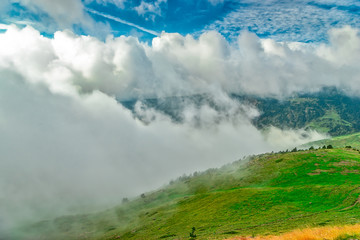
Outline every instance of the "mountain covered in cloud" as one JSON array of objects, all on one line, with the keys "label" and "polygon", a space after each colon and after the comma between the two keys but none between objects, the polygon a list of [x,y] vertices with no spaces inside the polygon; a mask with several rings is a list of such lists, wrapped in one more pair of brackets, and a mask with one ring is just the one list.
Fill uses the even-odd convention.
[{"label": "mountain covered in cloud", "polygon": [[[239,112],[251,114],[251,123],[260,130],[266,131],[270,128],[274,127],[285,130],[288,129],[310,129],[336,136],[360,132],[360,125],[358,120],[360,119],[360,97],[350,97],[335,88],[326,88],[318,92],[312,93],[298,93],[283,99],[271,98],[270,97],[264,98],[258,96],[233,94],[229,95],[231,99],[240,103],[246,103],[247,108],[238,109]],[[233,115],[233,111],[229,110],[228,105],[223,105],[215,101],[210,95],[192,95],[194,96],[173,97],[123,101],[120,103],[132,111],[135,117],[145,122],[149,122],[149,119],[139,113],[139,107],[144,108],[150,108],[160,112],[168,116],[175,122],[179,124],[188,120],[187,108],[201,109],[205,106],[215,112],[221,112],[221,117],[225,118]],[[193,118],[194,124],[200,125],[205,121],[198,118]]]},{"label": "mountain covered in cloud", "polygon": [[356,96],[349,97],[345,94],[335,89],[329,89],[315,93],[297,94],[298,95],[284,100],[268,99],[252,99],[254,104],[262,114],[258,118],[254,119],[254,123],[258,128],[262,128],[270,126],[274,126],[279,128],[296,129],[302,128],[315,130],[335,136],[343,135],[358,132],[360,131],[359,119],[360,105],[360,98]]}]

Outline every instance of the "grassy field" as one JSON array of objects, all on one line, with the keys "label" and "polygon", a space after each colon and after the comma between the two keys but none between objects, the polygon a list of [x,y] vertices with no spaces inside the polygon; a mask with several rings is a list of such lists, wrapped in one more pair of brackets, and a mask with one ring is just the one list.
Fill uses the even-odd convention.
[{"label": "grassy field", "polygon": [[[12,233],[9,239],[223,239],[235,236],[255,236],[278,235],[295,229],[302,228],[341,225],[349,225],[360,223],[360,151],[350,148],[340,148],[338,149],[323,149],[285,153],[266,154],[235,162],[219,169],[210,169],[205,172],[182,177],[163,188],[103,212],[92,214],[60,217],[54,220],[44,221]],[[190,238],[192,232],[196,237]]]}]

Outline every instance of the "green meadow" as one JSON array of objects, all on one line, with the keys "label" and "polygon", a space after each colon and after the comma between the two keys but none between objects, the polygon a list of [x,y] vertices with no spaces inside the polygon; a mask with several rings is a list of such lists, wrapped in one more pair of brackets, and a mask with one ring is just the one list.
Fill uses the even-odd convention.
[{"label": "green meadow", "polygon": [[116,207],[99,213],[69,216],[64,216],[56,219],[40,222],[13,232],[10,237],[14,239],[199,239],[222,239],[236,235],[245,236],[252,236],[282,233],[297,228],[360,223],[360,154],[358,150],[351,148],[337,148],[335,149],[317,149],[302,151],[278,153],[272,153],[249,157],[219,168],[178,178],[165,187],[153,192],[145,193],[137,198],[131,199]]}]

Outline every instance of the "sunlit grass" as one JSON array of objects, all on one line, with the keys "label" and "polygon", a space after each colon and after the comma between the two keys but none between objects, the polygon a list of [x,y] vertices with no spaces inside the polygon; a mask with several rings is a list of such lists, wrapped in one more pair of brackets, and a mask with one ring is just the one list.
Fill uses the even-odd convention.
[{"label": "sunlit grass", "polygon": [[226,239],[228,240],[286,240],[335,240],[356,239],[360,239],[360,224],[354,224],[356,225],[336,226],[327,226],[323,227],[311,228],[298,229],[276,236],[272,235],[268,236],[246,237],[236,237]]}]

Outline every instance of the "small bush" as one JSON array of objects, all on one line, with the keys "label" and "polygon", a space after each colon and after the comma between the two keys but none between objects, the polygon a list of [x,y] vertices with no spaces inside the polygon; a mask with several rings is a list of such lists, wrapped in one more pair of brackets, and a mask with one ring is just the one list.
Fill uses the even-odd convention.
[{"label": "small bush", "polygon": [[196,237],[197,237],[195,233],[196,229],[195,227],[192,227],[192,230],[189,235],[190,235],[190,239],[196,239]]}]

